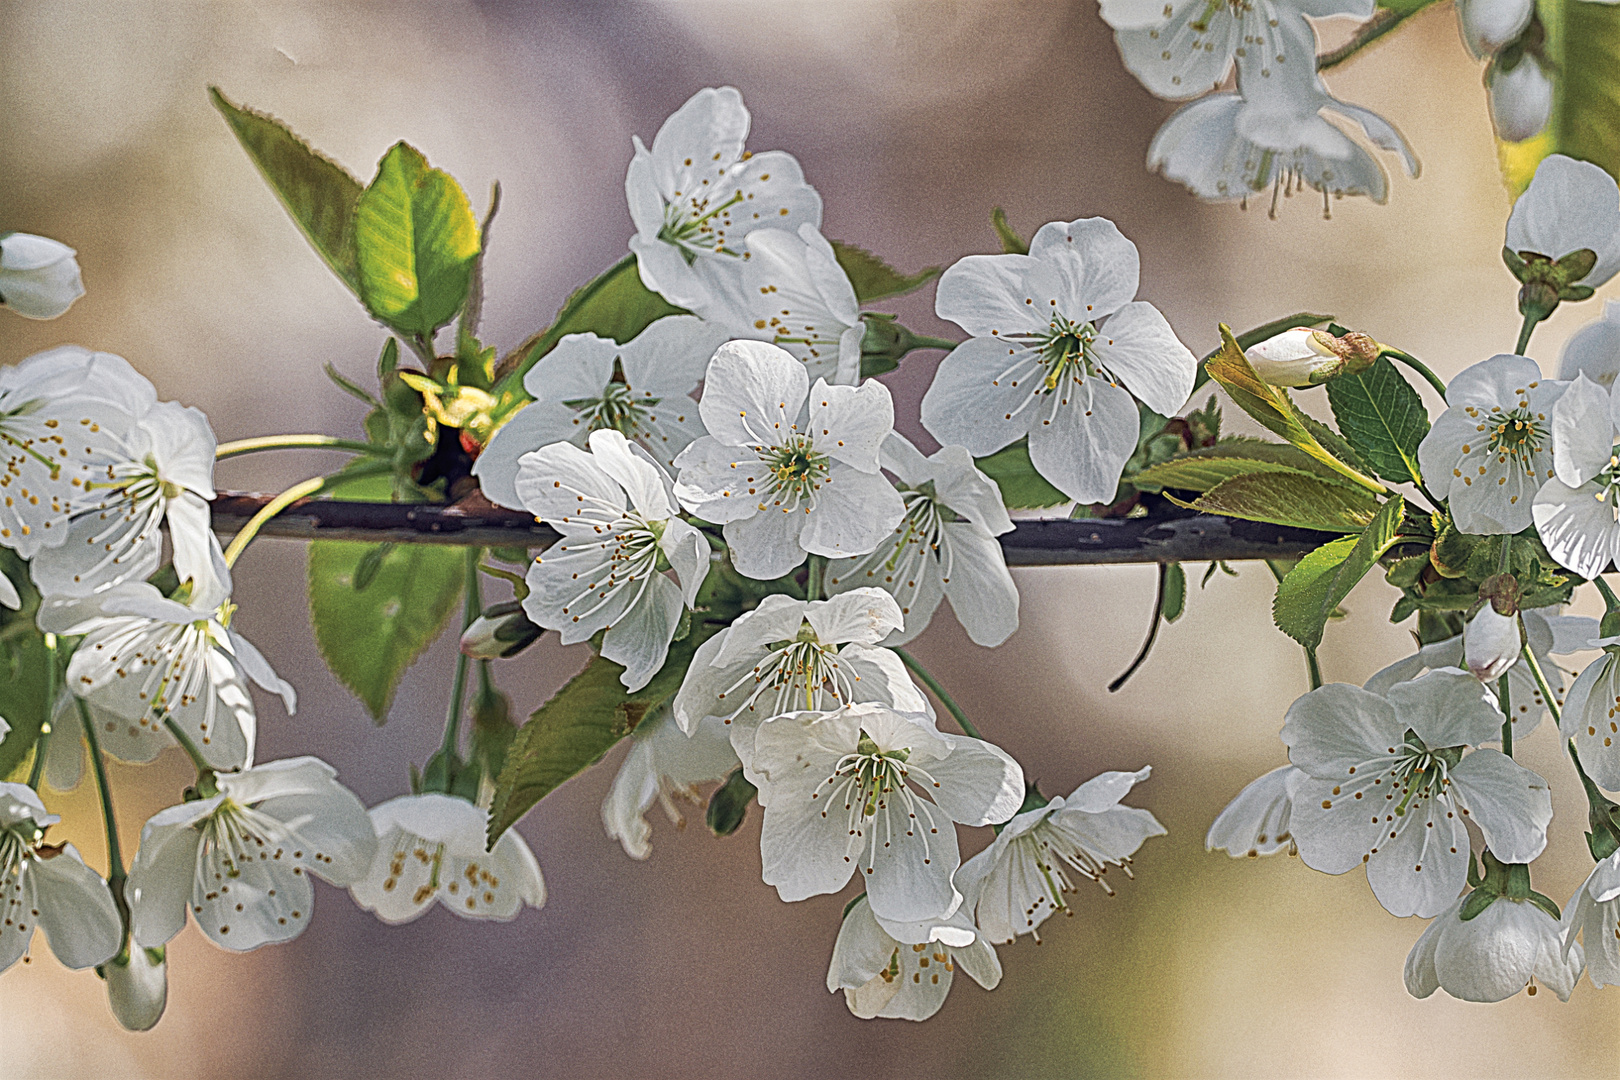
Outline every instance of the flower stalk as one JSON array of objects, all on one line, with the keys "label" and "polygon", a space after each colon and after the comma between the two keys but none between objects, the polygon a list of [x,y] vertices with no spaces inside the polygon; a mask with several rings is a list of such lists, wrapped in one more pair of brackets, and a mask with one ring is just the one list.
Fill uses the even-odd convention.
[{"label": "flower stalk", "polygon": [[975,726],[938,680],[906,650],[902,648],[895,648],[894,652],[898,655],[907,668],[913,672],[947,709],[965,733],[972,738],[979,739],[983,738]]}]

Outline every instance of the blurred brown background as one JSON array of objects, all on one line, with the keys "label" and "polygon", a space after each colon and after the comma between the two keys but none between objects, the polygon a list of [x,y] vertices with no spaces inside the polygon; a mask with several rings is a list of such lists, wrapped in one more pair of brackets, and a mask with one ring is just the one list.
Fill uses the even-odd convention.
[{"label": "blurred brown background", "polygon": [[[277,432],[357,433],[360,411],[320,374],[324,361],[365,382],[384,337],[307,247],[206,101],[206,84],[279,116],[363,179],[392,141],[405,137],[463,182],[480,209],[495,178],[506,193],[488,259],[485,338],[506,348],[545,324],[569,291],[623,254],[630,229],[621,186],[631,146],[701,86],[735,84],[755,114],[752,148],[793,150],[826,200],[825,230],[910,269],[996,249],[987,215],[999,203],[1026,235],[1047,220],[1111,216],[1142,250],[1143,290],[1198,353],[1213,345],[1217,320],[1242,328],[1300,309],[1328,311],[1453,373],[1514,341],[1514,284],[1497,259],[1509,199],[1497,179],[1478,66],[1466,57],[1444,4],[1332,77],[1336,93],[1388,115],[1417,146],[1423,179],[1394,179],[1390,206],[1293,198],[1271,222],[1262,209],[1204,205],[1142,168],[1148,140],[1172,106],[1149,97],[1124,70],[1092,0],[637,3],[70,3],[0,3],[0,227],[43,233],[77,247],[89,293],[63,320],[36,325],[0,312],[0,362],[69,340],[127,356],[169,396],[206,409],[222,439]],[[0,1074],[6,1077],[713,1076],[1161,1077],[1614,1076],[1620,1044],[1620,997],[1582,985],[1567,1006],[1548,993],[1489,1007],[1405,995],[1400,965],[1424,924],[1385,915],[1358,873],[1329,879],[1285,857],[1243,865],[1202,850],[1209,820],[1246,781],[1286,759],[1277,734],[1286,705],[1307,687],[1299,649],[1270,625],[1271,575],[1254,563],[1197,591],[1138,677],[1116,696],[1104,689],[1137,650],[1153,593],[1150,567],[1021,570],[1023,629],[999,651],[973,647],[945,612],[916,647],[978,721],[1054,794],[1104,769],[1155,767],[1132,798],[1166,823],[1117,899],[1086,890],[1038,948],[1026,938],[1001,953],[1007,976],[993,994],[962,980],[929,1024],[855,1020],[822,983],[844,896],[785,906],[758,878],[757,816],[725,842],[656,819],[653,858],[638,865],[603,836],[597,812],[622,751],[551,796],[520,826],[546,870],[551,902],[507,925],[474,925],[437,910],[405,928],[387,928],[326,887],[311,929],[287,947],[226,954],[189,929],[170,946],[170,1011],[150,1035],[120,1031],[94,975],[64,971],[45,948],[0,978]],[[257,544],[238,572],[239,624],[301,693],[296,718],[261,700],[260,760],[311,752],[327,758],[368,805],[406,790],[406,768],[437,746],[453,649],[441,641],[407,677],[388,726],[377,730],[319,661],[300,596],[305,553],[290,541]],[[1409,650],[1404,630],[1386,624],[1390,588],[1372,580],[1354,593],[1322,651],[1327,678],[1356,682]],[[1557,818],[1536,887],[1564,901],[1587,872],[1579,788],[1546,729],[1520,755],[1554,783]],[[187,770],[175,754],[154,767],[113,769],[128,850],[147,814],[175,800]],[[545,644],[499,670],[519,709],[532,710],[580,664],[583,653]],[[316,455],[282,454],[226,463],[220,486],[274,491],[332,463]],[[87,786],[50,800],[92,864],[106,865]],[[920,354],[888,379],[909,430],[937,354]],[[1560,310],[1531,349],[1549,368],[1568,333],[1600,312],[1596,301]],[[919,331],[942,333],[928,292],[892,305]]]}]

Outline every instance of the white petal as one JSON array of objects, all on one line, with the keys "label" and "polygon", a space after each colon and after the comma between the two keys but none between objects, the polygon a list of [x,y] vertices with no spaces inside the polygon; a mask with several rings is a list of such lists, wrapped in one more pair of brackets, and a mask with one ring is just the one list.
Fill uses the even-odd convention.
[{"label": "white petal", "polygon": [[1018,629],[1019,593],[1006,564],[1000,543],[977,527],[961,523],[945,523],[941,529],[942,566],[949,565],[948,575],[941,578],[942,589],[951,600],[953,610],[973,643],[987,647],[999,646]]},{"label": "white petal", "polygon": [[940,786],[924,786],[929,794],[952,819],[966,825],[977,826],[1006,821],[1016,813],[1024,798],[1024,771],[1011,756],[994,744],[965,736],[950,736],[952,749],[946,758],[923,766]]},{"label": "white petal", "polygon": [[1584,326],[1568,339],[1561,355],[1558,378],[1562,380],[1571,380],[1581,373],[1605,388],[1611,388],[1620,372],[1620,300],[1609,299],[1604,302],[1604,316]]},{"label": "white petal", "polygon": [[1137,301],[1125,305],[1103,323],[1095,347],[1098,358],[1138,399],[1159,415],[1176,415],[1191,393],[1199,362],[1177,337],[1162,314],[1150,304]]},{"label": "white petal", "polygon": [[[140,846],[130,869],[126,890],[131,916],[131,934],[136,944],[150,948],[162,946],[184,928],[187,905],[190,900],[202,835],[191,823],[201,814],[192,811],[198,804],[159,813],[143,827]],[[181,818],[177,821],[159,820],[166,816]],[[184,817],[172,811],[185,811]]]},{"label": "white petal", "polygon": [[1062,279],[1069,307],[1060,299],[1058,309],[1072,320],[1094,321],[1119,311],[1134,299],[1139,283],[1139,254],[1134,244],[1109,219],[1096,217],[1047,224],[1037,231],[1030,244],[1030,257],[1054,268]]},{"label": "white petal", "polygon": [[580,531],[593,528],[593,523],[605,515],[617,516],[626,506],[624,489],[585,451],[569,443],[555,443],[524,455],[520,460],[514,487],[525,509],[547,523],[566,531]]},{"label": "white petal", "polygon": [[893,598],[881,590],[874,588],[859,588],[827,600],[811,602],[804,607],[804,618],[809,622],[822,643],[875,645],[904,624],[903,616]]},{"label": "white petal", "polygon": [[1459,800],[1480,828],[1491,851],[1505,863],[1528,863],[1542,853],[1547,843],[1546,828],[1552,817],[1550,793],[1546,781],[1537,774],[1492,749],[1480,749],[1466,755],[1450,774]]},{"label": "white petal", "polygon": [[708,435],[695,440],[679,453],[674,463],[680,471],[675,493],[684,508],[708,521],[726,524],[758,513],[758,484],[766,482],[768,468],[751,449],[729,446]]},{"label": "white petal", "polygon": [[943,273],[937,285],[935,310],[939,317],[956,323],[974,337],[993,337],[1024,331],[1038,332],[1046,328],[1045,317],[1027,303],[1024,279],[1036,260],[1026,255],[975,255],[962,258]]},{"label": "white petal", "polygon": [[1099,378],[1088,378],[1082,384],[1063,386],[1033,403],[1029,437],[1030,457],[1037,471],[1066,495],[1082,503],[1112,502],[1125,464],[1136,448],[1140,425],[1138,411],[1128,392]]},{"label": "white petal", "polygon": [[558,403],[537,401],[521,408],[497,431],[475,461],[472,471],[479,480],[482,493],[493,502],[514,509],[524,508],[515,486],[521,457],[550,444],[574,440],[582,442],[586,435],[579,412]]},{"label": "white petal", "polygon": [[1435,955],[1441,932],[1447,920],[1455,919],[1462,903],[1461,899],[1443,912],[1424,930],[1411,950],[1405,962],[1403,975],[1405,986],[1411,996],[1421,999],[1431,996],[1440,985],[1438,975],[1435,969]]},{"label": "white petal", "polygon": [[720,345],[707,369],[700,414],[711,436],[728,446],[777,445],[787,437],[808,394],[810,381],[803,365],[783,349],[764,342],[737,340]]},{"label": "white petal", "polygon": [[1215,8],[1206,19],[1200,18],[1207,8],[1196,3],[1188,3],[1164,23],[1152,29],[1116,29],[1115,38],[1126,67],[1156,96],[1174,99],[1194,97],[1223,83],[1242,38],[1243,27],[1228,8]]},{"label": "white petal", "polygon": [[1538,532],[1549,553],[1558,563],[1585,578],[1594,578],[1605,569],[1620,551],[1620,521],[1606,489],[1594,481],[1573,488],[1556,478],[1547,481],[1538,491],[1532,505],[1532,516]]},{"label": "white petal", "polygon": [[1289,847],[1293,840],[1290,827],[1293,794],[1307,775],[1294,766],[1282,766],[1263,775],[1250,783],[1225,807],[1212,824],[1206,836],[1206,850],[1226,850],[1233,858],[1269,855]]},{"label": "white petal", "polygon": [[[770,580],[786,575],[805,560],[805,551],[800,542],[801,533],[807,529],[814,516],[771,507],[740,519],[728,521],[723,527],[723,537],[730,548],[733,565],[740,574],[759,580]],[[848,476],[866,479],[865,475],[849,469]],[[840,510],[843,503],[835,503]]]},{"label": "white petal", "polygon": [[690,315],[674,315],[658,319],[617,351],[629,388],[638,396],[664,397],[690,394],[702,379],[715,350],[728,338],[724,328]]},{"label": "white petal", "polygon": [[166,958],[154,961],[151,955],[142,947],[131,948],[126,964],[110,963],[104,969],[111,1010],[122,1027],[130,1031],[146,1031],[155,1026],[166,1008],[167,996]]},{"label": "white petal", "polygon": [[1500,732],[1501,716],[1494,694],[1477,680],[1455,669],[1440,669],[1391,688],[1387,696],[1395,715],[1397,730],[1413,729],[1429,748],[1479,744],[1496,738]]},{"label": "white petal", "polygon": [[1313,776],[1328,780],[1349,775],[1348,770],[1374,760],[1394,756],[1403,739],[1404,727],[1398,725],[1394,708],[1383,698],[1347,684],[1330,683],[1297,699],[1288,710],[1281,736],[1289,751],[1290,762]]},{"label": "white petal", "polygon": [[833,466],[817,494],[815,506],[809,514],[783,514],[773,509],[762,512],[759,517],[790,517],[803,519],[798,542],[805,551],[833,558],[841,558],[870,552],[896,528],[905,513],[904,503],[890,482],[879,474],[869,474],[841,464]]},{"label": "white petal", "polygon": [[991,454],[1029,432],[1041,402],[1030,403],[1031,396],[1040,386],[1042,372],[1037,352],[990,337],[974,337],[960,344],[941,361],[921,404],[921,423],[939,442],[959,444],[975,457]]},{"label": "white petal", "polygon": [[1581,672],[1567,696],[1560,726],[1561,735],[1574,739],[1580,760],[1598,786],[1610,790],[1620,789],[1620,714],[1620,668],[1613,653],[1606,652]]},{"label": "white petal", "polygon": [[68,843],[55,858],[30,858],[25,872],[35,875],[34,887],[39,908],[36,921],[46,935],[53,953],[67,968],[80,969],[103,963],[118,953],[123,934],[123,925],[107,884],[96,872],[86,867],[74,846]]},{"label": "white petal", "polygon": [[[1404,815],[1386,813],[1367,864],[1368,881],[1378,901],[1394,916],[1432,917],[1448,906],[1465,886],[1469,859],[1469,846],[1466,829],[1448,798],[1431,797],[1410,802]],[[1312,783],[1301,786],[1300,800]],[[1306,847],[1301,835],[1302,856]]]},{"label": "white petal", "polygon": [[1578,282],[1596,288],[1607,282],[1620,268],[1620,189],[1613,178],[1598,166],[1554,153],[1541,161],[1530,185],[1516,202],[1507,224],[1505,245],[1516,252],[1529,251],[1557,259],[1579,249],[1592,249],[1599,258],[1592,272]]},{"label": "white petal", "polygon": [[809,401],[809,429],[817,450],[864,473],[877,474],[879,467],[879,449],[892,430],[894,421],[893,402],[888,388],[874,379],[859,386],[830,386],[819,379],[812,389]]},{"label": "white petal", "polygon": [[1609,422],[1611,406],[1610,394],[1606,388],[1579,373],[1553,407],[1551,428],[1554,451],[1554,468],[1557,478],[1572,489],[1578,487],[1597,476],[1608,464],[1615,439],[1613,424]]},{"label": "white petal", "polygon": [[608,629],[602,643],[601,656],[626,667],[620,680],[631,693],[644,687],[663,666],[683,608],[681,590],[663,574],[652,573],[642,587],[639,597]]}]

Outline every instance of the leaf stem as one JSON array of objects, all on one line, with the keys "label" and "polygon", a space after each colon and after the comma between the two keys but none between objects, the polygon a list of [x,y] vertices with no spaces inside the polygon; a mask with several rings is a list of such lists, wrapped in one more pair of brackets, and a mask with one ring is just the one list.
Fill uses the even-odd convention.
[{"label": "leaf stem", "polygon": [[364,463],[335,474],[311,478],[289,488],[279,494],[250,518],[232,540],[224,553],[224,561],[228,567],[232,567],[266,522],[294,503],[328,488],[334,488],[351,481],[392,472],[391,463]]},{"label": "leaf stem", "polygon": [[216,460],[222,460],[245,454],[274,449],[329,449],[376,455],[392,454],[389,450],[364,442],[315,434],[287,434],[244,439],[219,444],[216,450]]},{"label": "leaf stem", "polygon": [[1502,753],[1509,758],[1513,757],[1513,736],[1509,681],[1508,677],[1504,674],[1498,681],[1497,688],[1500,708],[1504,718],[1501,737]]},{"label": "leaf stem", "polygon": [[894,650],[906,667],[913,672],[947,709],[965,733],[972,738],[982,739],[982,736],[960,707],[934,676],[905,649],[896,647]]},{"label": "leaf stem", "polygon": [[[469,658],[458,650],[456,667],[451,687],[441,751],[447,759],[457,752],[459,743],[459,727],[465,695]],[[480,589],[479,562],[484,549],[475,547],[466,549],[466,573],[463,633],[482,613]]]},{"label": "leaf stem", "polygon": [[1304,650],[1308,676],[1312,690],[1320,689],[1324,683],[1316,651],[1313,647],[1305,646]]},{"label": "leaf stem", "polygon": [[49,744],[52,734],[52,723],[56,699],[59,692],[58,680],[60,675],[58,665],[57,639],[55,633],[47,633],[43,635],[47,656],[47,689],[44,708],[45,713],[34,749],[34,760],[31,765],[28,786],[37,791],[43,774]]},{"label": "leaf stem", "polygon": [[164,720],[165,726],[191,760],[198,774],[199,782],[205,775],[214,772],[213,768],[202,755],[196,745],[171,717]]},{"label": "leaf stem", "polygon": [[1540,320],[1540,316],[1533,312],[1525,315],[1514,350],[1517,355],[1524,356],[1534,329]]},{"label": "leaf stem", "polygon": [[1163,620],[1163,612],[1166,599],[1169,568],[1169,563],[1159,563],[1158,568],[1157,592],[1147,636],[1138,653],[1126,670],[1108,685],[1109,692],[1117,692],[1135,673],[1148,657],[1156,640],[1160,625]]},{"label": "leaf stem", "polygon": [[1439,395],[1442,401],[1446,401],[1447,388],[1444,382],[1426,365],[1406,352],[1381,344],[1381,355],[1387,356],[1405,365],[1415,371],[1424,378]]},{"label": "leaf stem", "polygon": [[127,926],[128,922],[127,902],[124,896],[125,871],[107,774],[94,723],[83,700],[75,697],[81,724],[88,747],[97,786],[101,811],[105,827],[109,870],[107,880],[109,888]]}]

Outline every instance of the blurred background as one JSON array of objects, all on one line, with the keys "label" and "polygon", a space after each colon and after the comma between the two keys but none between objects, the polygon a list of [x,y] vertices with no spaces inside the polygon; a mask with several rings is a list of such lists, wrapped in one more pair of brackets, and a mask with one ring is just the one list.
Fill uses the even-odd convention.
[{"label": "blurred background", "polygon": [[[1204,204],[1142,168],[1151,134],[1171,111],[1125,73],[1093,0],[863,0],[859,2],[215,3],[0,2],[0,227],[45,234],[77,247],[88,293],[62,320],[39,324],[0,314],[0,362],[70,341],[125,355],[168,396],[206,409],[222,440],[278,432],[358,433],[361,411],[320,373],[325,362],[366,383],[384,336],[312,253],[206,100],[206,85],[278,116],[364,180],[391,142],[404,137],[463,182],[480,212],[495,178],[505,191],[486,264],[485,339],[506,349],[546,324],[568,292],[623,255],[631,227],[621,191],[633,133],[649,141],[665,117],[702,86],[737,85],[755,116],[750,148],[792,150],[825,200],[825,234],[868,247],[905,271],[997,249],[988,214],[1000,204],[1025,236],[1047,220],[1108,215],[1142,250],[1142,290],[1198,354],[1214,346],[1218,320],[1240,329],[1298,310],[1322,311],[1426,359],[1445,377],[1513,344],[1515,283],[1498,260],[1509,199],[1498,178],[1478,66],[1464,54],[1450,5],[1439,5],[1331,76],[1332,90],[1393,120],[1424,160],[1422,179],[1394,178],[1389,206],[1297,196],[1278,209]],[[1241,863],[1202,849],[1209,821],[1250,778],[1287,760],[1277,735],[1285,707],[1308,687],[1300,650],[1270,624],[1271,574],[1251,563],[1193,595],[1144,668],[1118,695],[1104,689],[1138,650],[1155,589],[1152,567],[1021,569],[1022,629],[997,651],[972,646],[944,609],[914,651],[1051,795],[1106,769],[1155,769],[1128,801],[1157,813],[1170,835],[1147,842],[1118,897],[1083,890],[1038,947],[1026,938],[1000,952],[1006,978],[992,994],[962,978],[933,1022],[856,1021],[823,982],[845,895],[786,906],[759,879],[758,812],[729,840],[655,819],[652,858],[637,864],[603,835],[598,812],[623,748],[546,799],[520,826],[546,871],[550,902],[506,925],[471,924],[440,910],[390,929],[323,885],[310,929],[291,944],[243,956],[218,950],[190,927],[171,944],[169,1014],[144,1036],[118,1029],[94,974],[66,972],[39,941],[32,961],[0,976],[0,1077],[721,1076],[1149,1077],[1614,1076],[1620,1043],[1620,996],[1581,985],[1568,1005],[1546,992],[1490,1007],[1406,996],[1400,968],[1424,923],[1387,916],[1358,872],[1331,879],[1285,856]],[[268,539],[238,567],[239,625],[301,693],[296,717],[261,698],[260,760],[315,752],[369,805],[398,794],[439,741],[454,643],[441,640],[407,676],[386,727],[377,728],[320,662],[301,599],[304,547]],[[1406,630],[1385,621],[1394,592],[1374,576],[1353,593],[1321,650],[1327,679],[1354,682],[1411,650]],[[1557,818],[1536,887],[1563,902],[1587,873],[1581,792],[1548,727],[1526,741],[1520,758],[1552,781]],[[127,852],[147,815],[177,800],[189,772],[177,751],[148,768],[112,768]],[[497,670],[525,715],[580,666],[585,652],[547,642]],[[334,464],[313,453],[232,460],[219,468],[220,487],[274,491]],[[91,788],[47,798],[90,863],[106,868]],[[909,435],[938,353],[923,353],[886,378]],[[1600,301],[1563,305],[1531,348],[1550,370],[1567,335],[1600,313]],[[957,335],[933,317],[931,291],[886,306],[920,332]]]}]

